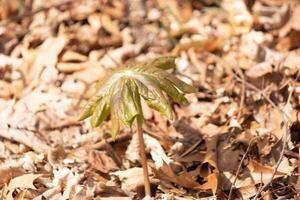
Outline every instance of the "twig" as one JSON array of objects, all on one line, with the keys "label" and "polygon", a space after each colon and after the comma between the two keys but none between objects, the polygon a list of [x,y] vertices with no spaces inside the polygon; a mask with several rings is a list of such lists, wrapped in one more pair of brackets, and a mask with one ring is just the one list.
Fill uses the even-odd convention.
[{"label": "twig", "polygon": [[244,80],[239,77],[234,73],[234,77],[240,82],[244,84],[246,84],[244,85],[254,90],[262,95],[271,105],[273,107],[276,109],[278,109],[281,113],[282,111],[282,110],[278,108],[274,102],[262,91],[256,87],[252,84]]},{"label": "twig", "polygon": [[[288,123],[288,119],[289,119],[288,115],[273,102],[266,94],[256,87],[250,83],[245,81],[240,78],[235,74],[234,73],[235,78],[239,81],[243,83],[248,87],[249,87],[258,92],[276,109],[281,113],[284,124],[285,130],[284,128],[284,133],[282,137],[282,141],[283,145],[281,151],[280,156],[275,166],[271,177],[269,181],[269,182],[259,189],[254,198],[254,200],[257,200],[260,193],[266,189],[270,184],[275,176],[276,173],[282,160],[284,155],[284,151],[286,147],[287,143],[287,137],[289,132]],[[287,102],[289,102],[291,97],[292,91],[289,95],[289,97]]]},{"label": "twig", "polygon": [[198,140],[198,141],[193,144],[193,145],[180,155],[181,159],[182,158],[189,154],[197,148],[203,141],[204,140]]},{"label": "twig", "polygon": [[[284,111],[281,110],[283,116],[282,116],[284,124],[284,135],[282,137],[282,142],[283,144],[279,159],[278,160],[275,166],[271,177],[268,183],[266,184],[262,187],[258,191],[254,198],[254,200],[258,200],[257,199],[261,192],[265,190],[270,184],[275,176],[276,173],[283,158],[285,149],[287,144],[287,138],[289,131],[288,124],[288,120],[287,116]],[[291,96],[291,92],[290,94],[287,102],[289,102]]]},{"label": "twig", "polygon": [[[273,193],[274,195],[274,192],[287,188],[291,190],[293,191],[291,192],[295,192],[295,193],[297,192],[293,189],[294,188],[289,185],[285,185],[287,186],[283,186],[270,191],[272,195]],[[265,194],[260,195],[263,197],[267,195]]]},{"label": "twig", "polygon": [[231,186],[228,198],[228,200],[230,200],[232,195],[233,189],[235,186],[239,173],[242,167],[244,161],[247,155],[250,150],[252,144],[255,139],[255,138],[251,140],[246,150],[246,151],[243,156],[239,164],[237,171],[235,175],[235,178]]}]

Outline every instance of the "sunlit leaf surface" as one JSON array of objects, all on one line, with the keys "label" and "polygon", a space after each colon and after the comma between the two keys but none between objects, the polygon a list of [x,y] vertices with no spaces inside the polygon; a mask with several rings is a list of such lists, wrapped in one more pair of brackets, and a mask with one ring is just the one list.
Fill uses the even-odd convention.
[{"label": "sunlit leaf surface", "polygon": [[92,127],[98,127],[110,114],[112,123],[112,136],[114,137],[119,133],[120,125],[124,125],[131,127],[134,120],[138,117],[142,123],[143,115],[141,105],[141,98],[146,102],[148,106],[158,111],[169,119],[173,119],[173,112],[166,96],[167,95],[171,97],[178,103],[186,103],[187,101],[183,94],[194,92],[194,88],[179,79],[165,70],[175,67],[174,57],[162,57],[157,59],[152,60],[142,63],[133,63],[126,65],[122,68],[115,69],[114,71],[107,72],[104,78],[99,81],[96,86],[97,90],[95,95],[86,106],[80,117],[81,121],[91,116],[91,123]]}]

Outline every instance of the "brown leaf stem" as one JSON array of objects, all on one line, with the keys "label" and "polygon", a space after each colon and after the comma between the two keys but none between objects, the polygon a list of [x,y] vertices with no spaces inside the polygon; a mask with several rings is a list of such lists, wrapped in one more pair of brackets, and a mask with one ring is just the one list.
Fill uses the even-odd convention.
[{"label": "brown leaf stem", "polygon": [[141,163],[143,168],[144,184],[145,190],[145,195],[151,197],[151,191],[149,177],[147,163],[145,148],[144,140],[143,135],[142,125],[143,124],[139,123],[139,120],[135,120],[137,121],[137,131],[139,142],[139,146],[141,159]]}]

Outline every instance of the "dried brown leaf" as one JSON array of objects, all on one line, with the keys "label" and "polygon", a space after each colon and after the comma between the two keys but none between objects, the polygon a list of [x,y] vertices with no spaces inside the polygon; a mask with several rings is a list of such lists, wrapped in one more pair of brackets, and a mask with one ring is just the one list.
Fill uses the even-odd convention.
[{"label": "dried brown leaf", "polygon": [[198,190],[207,190],[211,189],[214,193],[216,191],[217,183],[217,175],[214,173],[206,177],[207,182],[201,185],[201,184],[197,182],[193,176],[187,172],[183,172],[178,175],[175,174],[170,166],[165,163],[164,164],[164,165],[158,169],[153,169],[154,172],[156,177],[163,180],[168,181],[187,188]]},{"label": "dried brown leaf", "polygon": [[19,188],[24,189],[34,189],[35,191],[36,187],[33,184],[34,180],[42,176],[42,174],[24,174],[24,175],[13,178],[9,183],[6,189],[5,188],[4,196],[5,196],[7,200],[12,200],[14,199],[13,196],[12,197],[14,191]]},{"label": "dried brown leaf", "polygon": [[108,173],[108,172],[117,170],[119,167],[111,156],[109,156],[108,152],[104,151],[98,151],[92,150],[94,151],[90,151],[88,157],[88,161],[91,165],[93,169],[94,168],[102,172],[103,173]]}]

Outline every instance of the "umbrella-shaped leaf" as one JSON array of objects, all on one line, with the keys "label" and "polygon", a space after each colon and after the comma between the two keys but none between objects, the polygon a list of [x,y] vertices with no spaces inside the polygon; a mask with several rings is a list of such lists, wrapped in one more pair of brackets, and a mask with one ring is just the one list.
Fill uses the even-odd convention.
[{"label": "umbrella-shaped leaf", "polygon": [[118,134],[121,124],[131,127],[135,119],[138,119],[139,123],[142,123],[143,117],[141,106],[141,97],[151,107],[171,119],[173,118],[173,114],[172,109],[165,95],[166,94],[173,98],[176,102],[181,103],[188,102],[184,96],[185,93],[195,92],[195,89],[191,86],[185,83],[165,70],[170,69],[175,67],[175,58],[170,56],[151,60],[143,63],[134,63],[128,64],[123,68],[119,68],[109,72],[96,85],[97,92],[95,97],[87,105],[80,118],[82,120],[91,116],[91,123],[93,127],[99,126],[108,116],[110,114],[111,115],[112,129],[112,136],[114,137]]}]

